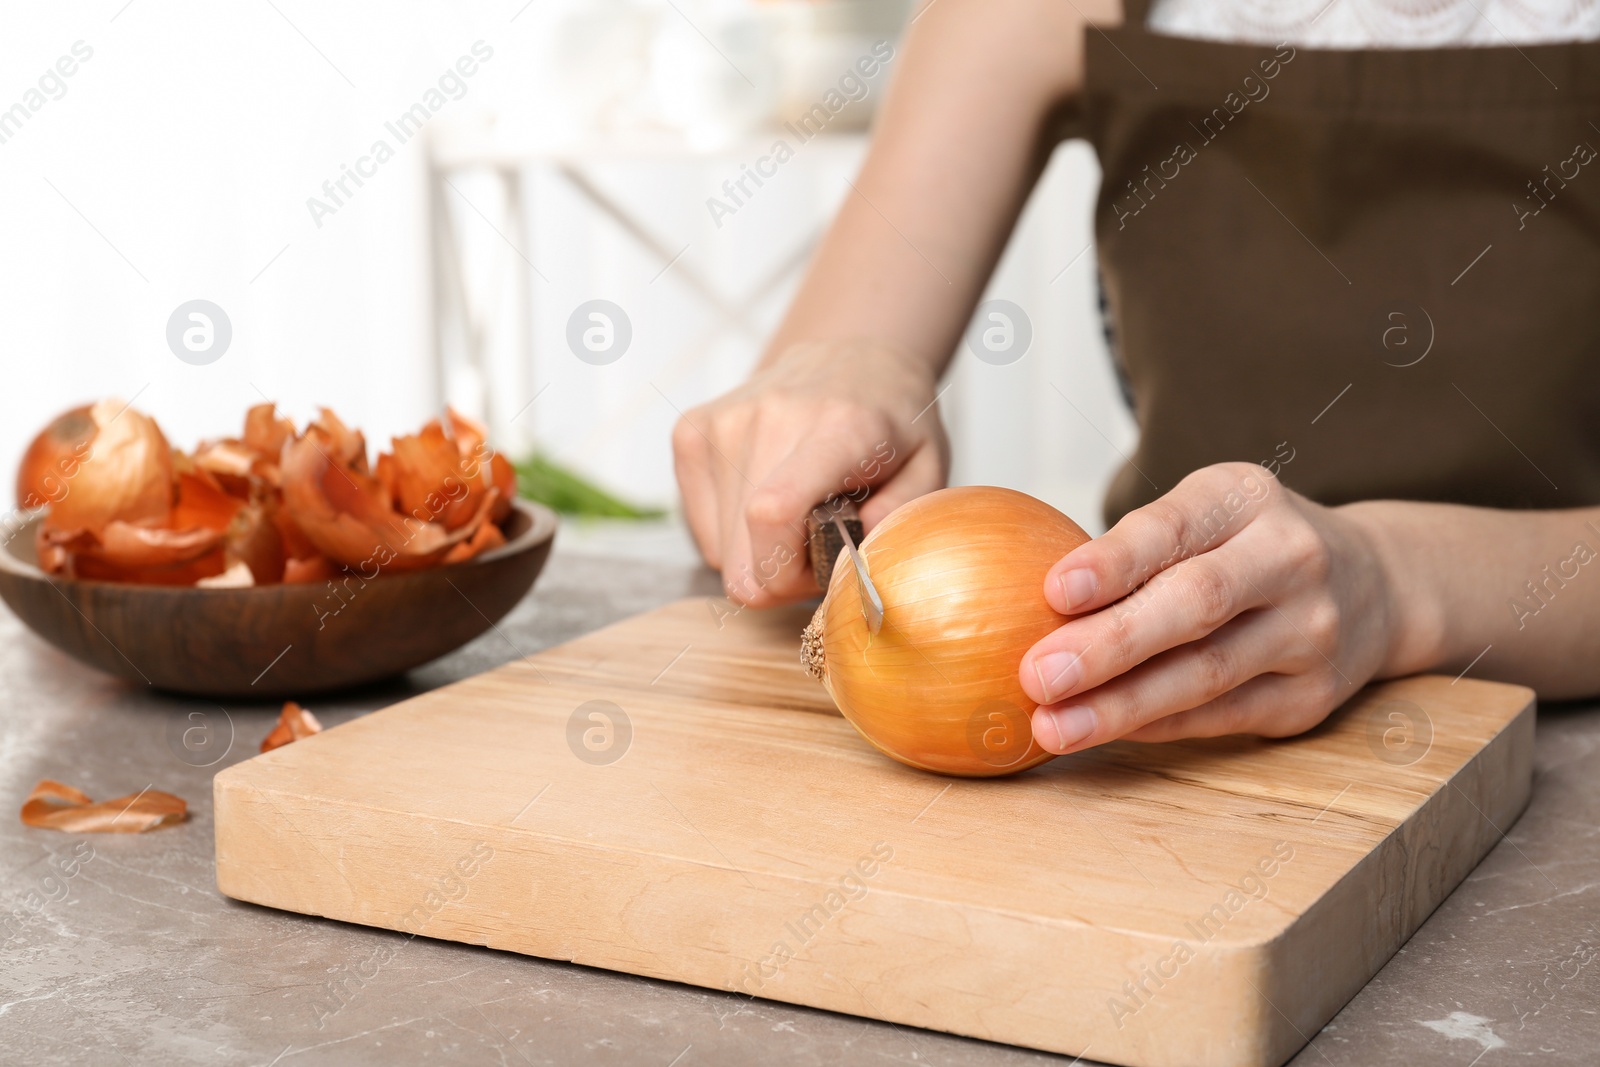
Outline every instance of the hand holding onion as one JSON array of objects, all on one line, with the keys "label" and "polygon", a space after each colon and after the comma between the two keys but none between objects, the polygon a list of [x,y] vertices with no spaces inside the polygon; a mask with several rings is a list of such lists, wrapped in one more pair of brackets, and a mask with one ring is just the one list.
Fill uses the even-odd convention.
[{"label": "hand holding onion", "polygon": [[1037,705],[1032,734],[1042,749],[1061,754],[1116,740],[1158,741],[1239,733],[1286,737],[1313,727],[1372,678],[1408,673],[1431,665],[1416,648],[1427,627],[1399,625],[1402,601],[1370,517],[1386,508],[1383,502],[1325,508],[1282,486],[1259,465],[1232,462],[1200,469],[1159,500],[1126,515],[1110,532],[1072,551],[1050,568],[1042,591],[1055,611],[1072,615],[1026,651],[1018,681]]},{"label": "hand holding onion", "polygon": [[886,607],[881,634],[867,632],[851,567],[836,566],[826,598],[806,634],[803,655],[848,719],[877,747],[902,762],[942,773],[983,776],[1021,771],[1059,755],[1116,740],[1161,741],[1235,733],[1285,737],[1312,728],[1371,679],[1426,669],[1439,625],[1404,608],[1382,533],[1383,502],[1326,508],[1286,489],[1258,465],[1232,462],[1201,469],[1160,500],[1125,516],[1110,532],[1092,541],[1063,515],[1023,494],[988,488],[949,489],[920,498],[890,514],[861,546]]}]

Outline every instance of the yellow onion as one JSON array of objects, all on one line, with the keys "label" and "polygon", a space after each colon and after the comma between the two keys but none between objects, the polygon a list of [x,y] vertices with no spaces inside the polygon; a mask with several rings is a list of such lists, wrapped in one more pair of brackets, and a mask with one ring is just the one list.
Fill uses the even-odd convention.
[{"label": "yellow onion", "polygon": [[913,500],[892,512],[864,540],[860,549],[884,607],[883,625],[876,635],[868,629],[853,568],[842,555],[833,570],[827,593],[803,639],[802,656],[809,673],[819,678],[844,716],[879,750],[910,766],[953,775],[987,777],[1022,771],[1054,758],[1032,740],[1031,717],[1035,705],[1020,686],[1019,667],[1026,650],[1066,621],[1045,601],[1043,587],[1048,568],[1090,537],[1068,517],[1034,497],[1004,488],[972,486],[945,489]]}]

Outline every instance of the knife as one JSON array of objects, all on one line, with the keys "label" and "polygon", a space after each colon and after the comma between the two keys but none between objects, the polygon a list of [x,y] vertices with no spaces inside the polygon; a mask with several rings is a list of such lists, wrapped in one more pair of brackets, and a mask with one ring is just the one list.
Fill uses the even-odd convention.
[{"label": "knife", "polygon": [[835,563],[842,552],[847,553],[854,572],[863,612],[871,634],[880,633],[883,623],[884,607],[882,599],[871,579],[864,558],[858,549],[857,542],[863,536],[864,528],[854,503],[847,498],[835,495],[813,509],[808,518],[808,547],[811,563],[820,589],[828,589]]}]

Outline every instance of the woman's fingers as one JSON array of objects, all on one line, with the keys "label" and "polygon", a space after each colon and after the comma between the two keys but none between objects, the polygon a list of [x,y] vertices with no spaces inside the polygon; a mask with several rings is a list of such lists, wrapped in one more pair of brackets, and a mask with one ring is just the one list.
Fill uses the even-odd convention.
[{"label": "woman's fingers", "polygon": [[685,517],[700,552],[710,566],[721,568],[722,546],[717,486],[712,464],[716,459],[715,451],[700,424],[699,411],[691,411],[681,415],[674,427],[672,437],[675,473],[680,489]]},{"label": "woman's fingers", "polygon": [[1117,601],[1177,562],[1208,551],[1238,535],[1261,511],[1278,484],[1261,466],[1242,462],[1212,465],[1193,473],[1163,497],[1123,517],[1112,530],[1065,555],[1046,575],[1044,595],[1054,609],[1064,614],[1075,614],[1096,609]]},{"label": "woman's fingers", "polygon": [[1303,732],[1319,722],[1350,693],[1328,694],[1313,675],[1262,674],[1200,706],[1163,717],[1123,736],[1123,741],[1158,742],[1246,733],[1270,737],[1287,737]]},{"label": "woman's fingers", "polygon": [[749,568],[748,538],[740,519],[749,484],[742,470],[749,465],[742,448],[746,441],[717,431],[713,423],[711,430],[712,451],[707,461],[714,485],[717,499],[716,517],[720,555],[719,565],[725,591],[730,598],[738,599],[734,591]]},{"label": "woman's fingers", "polygon": [[867,412],[853,412],[814,427],[813,432],[802,434],[798,444],[761,480],[744,501],[742,514],[750,547],[755,588],[744,600],[753,606],[765,606],[816,593],[815,580],[808,561],[806,521],[812,510],[834,495],[862,499],[875,484],[889,477],[903,460],[905,444],[892,440],[894,432],[886,421]]},{"label": "woman's fingers", "polygon": [[1179,646],[1073,699],[1037,707],[1032,720],[1034,737],[1044,749],[1059,754],[1116,740],[1166,717],[1204,705],[1259,676],[1303,661],[1303,648],[1297,647],[1293,630],[1281,625],[1271,607],[1246,613],[1205,638]]},{"label": "woman's fingers", "polygon": [[1197,472],[1164,498],[1128,516],[1105,536],[1069,553],[1053,569],[1044,591],[1053,606],[1077,614],[1029,650],[1020,667],[1020,684],[1039,703],[1032,720],[1034,738],[1049,752],[1065,753],[1123,738],[1150,741],[1238,732],[1280,736],[1311,728],[1373,674],[1386,645],[1381,567],[1358,529],[1335,513],[1286,490],[1261,468],[1246,464],[1222,464]]},{"label": "woman's fingers", "polygon": [[[673,434],[675,463],[688,522],[707,562],[721,569],[727,595],[743,604],[767,606],[815,594],[806,548],[806,521],[812,510],[831,496],[868,497],[861,510],[868,529],[894,504],[942,486],[948,449],[939,423],[929,366],[898,348],[871,340],[797,342],[739,388],[683,415]],[[885,489],[884,501],[866,494]]]},{"label": "woman's fingers", "polygon": [[1279,581],[1266,554],[1247,536],[1169,567],[1130,596],[1100,610],[1072,619],[1034,645],[1024,656],[1018,674],[1024,691],[1038,704],[1051,704],[1109,681],[1168,649],[1204,638],[1243,612],[1266,605]]}]

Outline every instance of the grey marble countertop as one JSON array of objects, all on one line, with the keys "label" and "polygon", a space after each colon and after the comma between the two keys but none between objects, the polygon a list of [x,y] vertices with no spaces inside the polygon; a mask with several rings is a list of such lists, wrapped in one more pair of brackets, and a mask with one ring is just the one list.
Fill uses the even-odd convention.
[{"label": "grey marble countertop", "polygon": [[[1066,1058],[566,964],[282,913],[224,899],[214,885],[210,779],[217,770],[250,756],[276,716],[275,705],[218,705],[149,692],[106,678],[57,654],[0,608],[0,799],[14,813],[37,779],[58,778],[105,799],[153,785],[190,801],[188,822],[147,834],[75,836],[26,828],[11,814],[0,825],[0,1063],[385,1064],[403,1062],[545,1064],[584,1062],[675,1067],[703,1064],[1068,1064]],[[1292,1062],[1297,1065],[1401,1064],[1493,1067],[1510,1061],[1600,1064],[1600,707],[1541,709],[1532,804],[1508,835],[1369,985]],[[331,726],[684,595],[719,593],[715,576],[692,565],[681,535],[661,529],[568,528],[534,592],[494,632],[403,679],[311,707]],[[328,984],[369,958],[381,941],[393,942],[395,958],[330,1018],[314,1009]],[[228,755],[206,768],[170,740],[198,712],[235,739]]]}]

